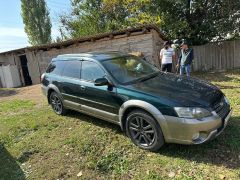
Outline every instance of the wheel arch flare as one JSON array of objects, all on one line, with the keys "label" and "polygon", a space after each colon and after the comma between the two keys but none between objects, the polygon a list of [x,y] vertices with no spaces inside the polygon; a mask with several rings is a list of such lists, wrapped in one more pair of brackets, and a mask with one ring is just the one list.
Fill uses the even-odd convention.
[{"label": "wheel arch flare", "polygon": [[162,113],[154,106],[151,104],[145,101],[139,100],[129,100],[125,102],[121,105],[121,106],[119,110],[119,120],[121,128],[124,132],[125,128],[125,124],[127,115],[131,110],[136,109],[141,109],[147,112],[154,117],[155,120],[157,121],[161,128],[163,133],[164,137],[168,137],[168,129],[166,120]]}]

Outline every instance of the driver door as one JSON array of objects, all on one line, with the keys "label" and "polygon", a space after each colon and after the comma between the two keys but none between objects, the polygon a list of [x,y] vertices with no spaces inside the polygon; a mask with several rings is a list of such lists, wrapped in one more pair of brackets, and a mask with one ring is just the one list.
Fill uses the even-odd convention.
[{"label": "driver door", "polygon": [[81,98],[83,103],[82,110],[86,111],[88,113],[93,114],[102,118],[107,119],[111,121],[118,121],[117,117],[118,113],[121,103],[117,95],[115,87],[111,88],[110,89],[107,85],[105,86],[95,86],[94,84],[94,80],[98,78],[100,78],[106,76],[106,75],[102,67],[96,63],[92,61],[82,61],[81,76],[80,86],[81,92]]}]

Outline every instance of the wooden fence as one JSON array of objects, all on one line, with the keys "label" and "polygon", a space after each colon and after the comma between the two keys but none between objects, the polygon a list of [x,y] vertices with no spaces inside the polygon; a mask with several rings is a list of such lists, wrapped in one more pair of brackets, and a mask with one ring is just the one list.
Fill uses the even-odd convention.
[{"label": "wooden fence", "polygon": [[229,70],[236,69],[240,68],[240,40],[235,40],[233,41],[225,41],[221,42],[211,43],[201,46],[195,46],[193,47],[194,51],[194,54],[193,71],[214,71]]}]

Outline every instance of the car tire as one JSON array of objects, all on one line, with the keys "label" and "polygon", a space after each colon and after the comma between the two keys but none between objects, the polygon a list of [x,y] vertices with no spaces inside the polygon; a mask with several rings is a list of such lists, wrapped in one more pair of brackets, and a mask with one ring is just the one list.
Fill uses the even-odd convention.
[{"label": "car tire", "polygon": [[59,115],[65,115],[67,113],[67,109],[64,108],[62,101],[59,95],[55,92],[51,92],[50,96],[49,97],[49,101],[52,108],[55,113]]},{"label": "car tire", "polygon": [[164,144],[164,139],[162,131],[160,126],[154,118],[148,113],[142,110],[134,110],[128,114],[126,122],[126,132],[134,144],[143,149],[155,152],[159,150]]}]

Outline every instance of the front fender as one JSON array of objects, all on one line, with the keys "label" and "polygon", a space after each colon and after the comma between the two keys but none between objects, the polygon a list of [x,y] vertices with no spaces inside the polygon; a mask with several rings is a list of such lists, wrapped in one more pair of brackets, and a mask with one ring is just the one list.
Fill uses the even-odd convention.
[{"label": "front fender", "polygon": [[167,123],[165,118],[162,114],[156,107],[149,103],[141,100],[129,100],[122,104],[122,105],[119,110],[119,120],[122,130],[124,126],[124,120],[123,118],[125,113],[128,108],[133,108],[131,107],[143,109],[144,110],[150,113],[155,119],[159,124],[163,133],[164,137],[168,137],[168,130]]}]

